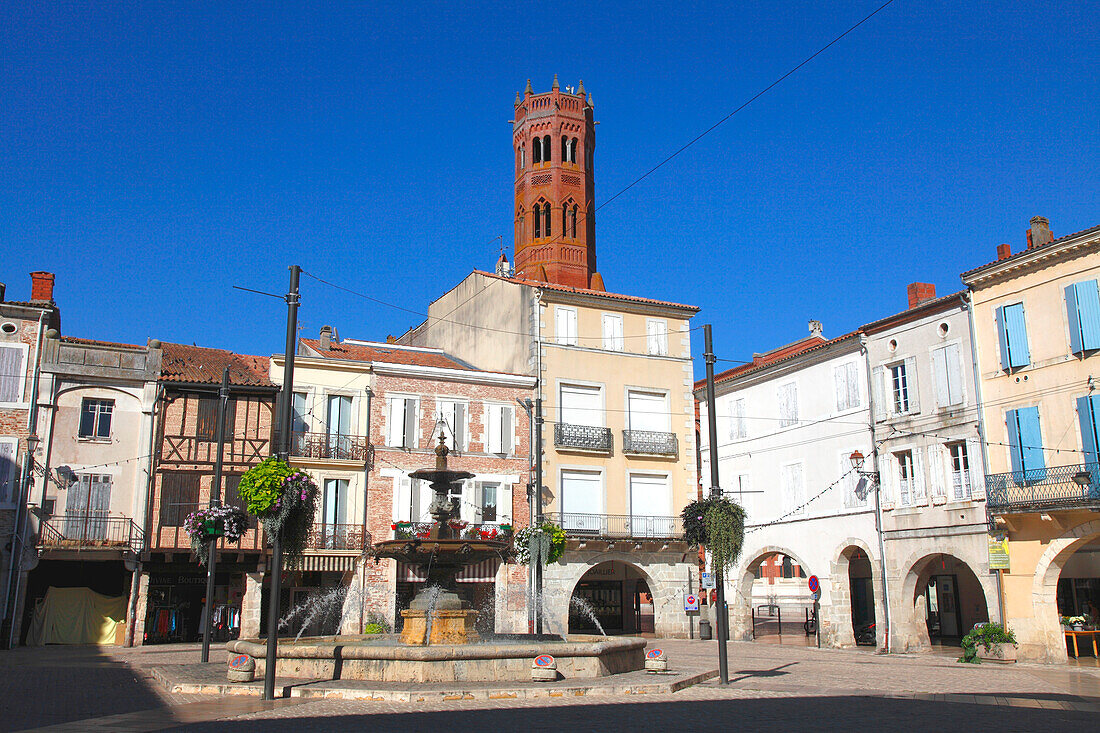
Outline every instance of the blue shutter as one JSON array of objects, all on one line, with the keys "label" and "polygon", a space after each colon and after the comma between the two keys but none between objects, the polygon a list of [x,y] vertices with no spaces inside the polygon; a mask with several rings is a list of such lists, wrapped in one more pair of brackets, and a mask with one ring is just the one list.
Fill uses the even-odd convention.
[{"label": "blue shutter", "polygon": [[1021,443],[1019,433],[1018,410],[1010,410],[1005,412],[1007,432],[1010,450],[1010,459],[1014,482],[1018,483],[1022,483],[1023,479],[1023,457],[1021,451]]},{"label": "blue shutter", "polygon": [[1092,397],[1084,396],[1076,399],[1082,442],[1084,457],[1084,463],[1093,464],[1098,462],[1098,441],[1096,429],[1096,412],[1100,405],[1100,397]]},{"label": "blue shutter", "polygon": [[1008,338],[1008,332],[1006,326],[1004,314],[1004,307],[995,309],[995,314],[997,326],[1000,349],[1001,365],[1002,370],[1006,370],[1010,368],[1010,362]]},{"label": "blue shutter", "polygon": [[[1096,280],[1091,280],[1074,284],[1077,314],[1080,338],[1080,348],[1084,350],[1100,349],[1100,292]],[[1071,314],[1071,335],[1074,319]]]},{"label": "blue shutter", "polygon": [[1040,428],[1038,407],[1029,407],[1016,410],[1019,429],[1020,450],[1022,455],[1025,480],[1042,480],[1045,476],[1045,463],[1041,432]]},{"label": "blue shutter", "polygon": [[1076,284],[1071,284],[1065,288],[1065,293],[1070,342],[1070,353],[1074,354],[1079,353],[1083,350],[1082,344],[1081,331],[1080,314],[1077,296],[1077,288]]},{"label": "blue shutter", "polygon": [[1003,307],[1004,331],[1004,338],[1007,342],[1007,347],[1010,367],[1019,367],[1029,365],[1030,359],[1023,306],[1022,302]]}]

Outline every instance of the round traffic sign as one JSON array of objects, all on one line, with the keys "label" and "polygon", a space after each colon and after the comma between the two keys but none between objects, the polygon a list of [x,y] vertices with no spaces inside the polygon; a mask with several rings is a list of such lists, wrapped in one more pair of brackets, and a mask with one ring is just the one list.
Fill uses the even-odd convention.
[{"label": "round traffic sign", "polygon": [[817,593],[820,587],[819,584],[819,578],[815,575],[811,575],[808,580],[809,589],[811,593]]},{"label": "round traffic sign", "polygon": [[659,648],[655,648],[646,653],[647,658],[652,659],[657,659],[663,657],[663,650]]},{"label": "round traffic sign", "polygon": [[535,667],[548,667],[554,664],[554,658],[549,655],[539,655],[534,661]]},{"label": "round traffic sign", "polygon": [[690,594],[686,597],[686,601],[689,605],[693,605],[698,602],[697,598],[694,594]]}]

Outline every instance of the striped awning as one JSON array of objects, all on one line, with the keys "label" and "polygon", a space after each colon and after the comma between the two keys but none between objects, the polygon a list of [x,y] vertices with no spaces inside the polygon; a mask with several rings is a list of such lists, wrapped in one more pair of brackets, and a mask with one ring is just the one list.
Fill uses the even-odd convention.
[{"label": "striped awning", "polygon": [[304,555],[286,569],[313,572],[342,572],[353,569],[358,555]]},{"label": "striped awning", "polygon": [[[491,558],[467,567],[456,577],[457,582],[464,583],[493,583],[500,564],[499,558]],[[398,563],[397,580],[400,582],[425,582],[427,578],[415,564]]]}]

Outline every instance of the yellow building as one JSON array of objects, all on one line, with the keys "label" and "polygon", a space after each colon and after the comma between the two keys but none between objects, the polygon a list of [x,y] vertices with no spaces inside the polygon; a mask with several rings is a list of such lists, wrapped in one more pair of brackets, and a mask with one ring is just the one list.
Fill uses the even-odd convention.
[{"label": "yellow building", "polygon": [[1100,469],[1097,454],[1097,420],[1100,416],[1100,396],[1095,379],[1100,378],[1100,226],[1054,240],[1046,218],[1034,217],[1027,235],[1028,248],[1012,255],[1009,245],[998,246],[998,260],[962,274],[972,296],[972,312],[988,473],[986,481],[987,507],[992,535],[1007,538],[1009,567],[1002,575],[1005,621],[1018,637],[1020,659],[1062,661],[1067,659],[1067,644],[1059,616],[1084,614],[1095,621],[1100,600]]}]

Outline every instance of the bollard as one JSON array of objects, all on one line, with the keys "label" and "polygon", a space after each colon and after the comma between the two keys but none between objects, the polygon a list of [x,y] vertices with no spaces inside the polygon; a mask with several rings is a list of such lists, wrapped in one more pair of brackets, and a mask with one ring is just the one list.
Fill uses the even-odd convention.
[{"label": "bollard", "polygon": [[551,655],[544,654],[537,657],[533,660],[531,675],[534,682],[545,682],[556,681],[558,676],[556,661]]},{"label": "bollard", "polygon": [[645,670],[649,673],[656,673],[668,671],[668,667],[667,658],[661,648],[654,648],[647,652],[645,662]]},{"label": "bollard", "polygon": [[227,676],[229,681],[237,683],[244,682],[253,682],[255,675],[255,660],[251,656],[244,654],[230,656],[228,663],[228,669]]},{"label": "bollard", "polygon": [[710,621],[707,619],[701,619],[699,626],[699,638],[704,641],[712,639],[712,631]]}]

